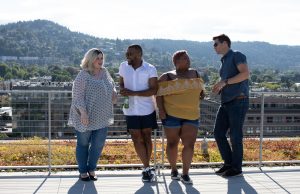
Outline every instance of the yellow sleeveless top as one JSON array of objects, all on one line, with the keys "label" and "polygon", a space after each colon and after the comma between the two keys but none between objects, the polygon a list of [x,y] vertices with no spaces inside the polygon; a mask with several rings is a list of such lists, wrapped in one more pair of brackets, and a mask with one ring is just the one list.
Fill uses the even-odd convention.
[{"label": "yellow sleeveless top", "polygon": [[185,119],[192,120],[197,120],[200,116],[200,94],[203,89],[204,91],[204,81],[200,78],[194,78],[190,79],[178,79],[167,81],[159,82],[159,88],[156,96],[163,96],[164,103],[164,107],[168,115]]}]

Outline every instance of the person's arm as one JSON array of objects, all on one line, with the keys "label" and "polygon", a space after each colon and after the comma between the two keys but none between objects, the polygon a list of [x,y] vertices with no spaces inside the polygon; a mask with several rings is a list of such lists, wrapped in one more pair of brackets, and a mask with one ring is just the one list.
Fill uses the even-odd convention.
[{"label": "person's arm", "polygon": [[119,91],[120,95],[123,95],[124,96],[122,91],[123,91],[125,87],[124,82],[124,77],[123,79],[124,73],[124,63],[121,63],[119,69]]},{"label": "person's arm", "polygon": [[86,81],[86,77],[84,76],[84,72],[80,72],[75,79],[73,84],[72,95],[74,103],[75,109],[78,113],[80,115],[81,123],[85,125],[88,125],[89,121],[88,115],[86,110],[85,99],[85,93]]},{"label": "person's arm", "polygon": [[201,90],[200,95],[200,99],[203,100],[204,99],[206,95],[204,90],[205,89]]},{"label": "person's arm", "polygon": [[156,102],[158,110],[158,113],[159,117],[161,120],[166,118],[166,112],[164,106],[164,101],[163,96],[156,96]]},{"label": "person's arm", "polygon": [[120,76],[119,79],[119,90],[121,95],[124,96],[128,96],[124,94],[125,89],[124,86],[124,80],[122,76]]},{"label": "person's arm", "polygon": [[240,73],[235,76],[231,78],[227,79],[227,84],[233,84],[241,82],[245,80],[249,79],[250,73],[248,67],[248,65],[243,63],[242,63],[237,66],[237,67],[239,71],[239,72]]},{"label": "person's arm", "polygon": [[116,88],[114,86],[112,96],[112,102],[113,104],[117,104],[118,96]]},{"label": "person's arm", "polygon": [[[157,81],[157,77],[153,77],[148,80],[149,89],[141,91],[133,91],[126,88],[124,88],[124,85],[123,78],[120,77],[120,94],[124,96],[142,96],[146,97],[151,96],[156,94],[158,87]],[[122,87],[121,85],[122,83]]]},{"label": "person's arm", "polygon": [[213,91],[214,93],[218,93],[227,85],[238,83],[239,83],[245,80],[249,79],[250,73],[248,67],[248,65],[244,63],[240,63],[242,64],[237,65],[237,70],[238,68],[239,73],[233,77],[232,77],[228,79],[219,81],[218,83],[213,86]]},{"label": "person's arm", "polygon": [[[159,117],[161,120],[166,118],[166,113],[164,105],[164,101],[163,96],[156,96],[156,102],[158,110],[158,113]],[[168,80],[167,79],[167,78],[166,74],[164,74],[159,78],[158,83],[164,81]]]},{"label": "person's arm", "polygon": [[119,79],[119,84],[120,92],[123,88],[124,90],[124,81],[123,77],[120,76]]},{"label": "person's arm", "polygon": [[117,89],[116,91],[115,83],[109,72],[106,68],[104,68],[107,78],[112,85],[113,86],[112,95],[112,103],[115,104],[117,103]]},{"label": "person's arm", "polygon": [[204,82],[202,78],[200,76],[197,70],[194,70],[196,74],[196,77],[201,79],[202,83],[201,82],[202,90],[200,92],[199,96],[200,100],[203,100],[205,97],[206,96],[205,92],[204,88],[205,90],[204,86]]}]

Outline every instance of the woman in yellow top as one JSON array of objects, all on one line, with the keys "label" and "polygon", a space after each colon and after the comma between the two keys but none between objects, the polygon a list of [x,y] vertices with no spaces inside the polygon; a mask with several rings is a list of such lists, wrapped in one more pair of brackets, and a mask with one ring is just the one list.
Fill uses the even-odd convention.
[{"label": "woman in yellow top", "polygon": [[[157,106],[159,110],[159,116],[162,121],[167,139],[167,146],[166,150],[168,159],[171,166],[171,178],[174,180],[180,180],[186,184],[192,184],[192,180],[189,176],[189,170],[194,152],[194,146],[196,139],[199,125],[200,109],[200,98],[204,97],[204,90],[203,81],[196,70],[190,68],[190,58],[186,50],[181,50],[173,53],[173,62],[176,69],[165,73],[159,78],[159,88],[157,94]],[[182,156],[183,168],[181,178],[179,175],[176,165],[178,150],[178,146],[180,138],[184,147],[182,151]]]}]

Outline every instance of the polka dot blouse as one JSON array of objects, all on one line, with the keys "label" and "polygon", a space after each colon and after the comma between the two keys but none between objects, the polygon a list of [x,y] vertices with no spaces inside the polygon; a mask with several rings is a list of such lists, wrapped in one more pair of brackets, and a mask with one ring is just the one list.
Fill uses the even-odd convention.
[{"label": "polka dot blouse", "polygon": [[[101,78],[96,78],[95,76],[91,75],[85,70],[81,70],[77,76],[73,84],[72,93],[72,101],[70,111],[70,115],[68,124],[75,127],[75,130],[82,132],[89,130],[95,130],[106,127],[114,123],[113,114],[113,104],[112,100],[113,92],[115,91],[114,82],[109,73],[104,67]],[[88,114],[89,123],[87,126],[83,125],[80,120],[80,112],[84,111]]]}]

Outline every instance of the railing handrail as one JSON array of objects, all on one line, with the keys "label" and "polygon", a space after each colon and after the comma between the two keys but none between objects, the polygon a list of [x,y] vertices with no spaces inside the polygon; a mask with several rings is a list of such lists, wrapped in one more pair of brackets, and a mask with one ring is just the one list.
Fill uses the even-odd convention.
[{"label": "railing handrail", "polygon": [[[51,101],[51,97],[53,97],[53,94],[62,93],[70,93],[73,91],[67,90],[0,90],[0,93],[47,93],[48,95],[48,116],[47,120],[40,120],[43,121],[47,121],[48,123],[48,165],[47,167],[50,173],[52,168],[57,168],[57,166],[64,166],[67,168],[70,166],[77,166],[75,165],[52,165],[51,158],[52,158],[51,153],[52,138],[51,135],[53,125],[51,122],[52,120],[51,115],[52,117],[51,106],[52,102]],[[268,96],[274,95],[291,96],[295,95],[300,101],[300,97],[299,93],[295,92],[252,92],[249,94],[253,95],[257,95],[262,98],[260,100],[260,105],[261,103],[260,110],[260,123],[256,124],[260,126],[259,140],[260,138],[259,149],[259,160],[253,163],[257,163],[260,168],[263,164],[272,163],[272,161],[263,161],[263,157],[262,153],[263,149],[264,131],[265,124],[264,120],[265,116],[265,107],[263,106],[265,103],[265,97]],[[299,160],[295,160],[293,161],[273,161],[273,163],[299,163]],[[124,120],[114,120],[117,122],[124,122]],[[206,163],[204,164],[211,165],[216,164],[214,163]],[[207,123],[207,126],[213,126],[213,124]],[[0,169],[5,169],[5,166],[0,166]],[[249,162],[249,161],[245,161],[244,164],[250,163]],[[155,148],[155,152],[154,154],[156,155],[157,150]],[[140,165],[133,164],[131,165],[136,166]],[[162,134],[163,141],[165,139]],[[104,166],[102,165],[98,165],[99,167]],[[121,115],[122,117],[122,114],[115,114],[117,115]],[[162,153],[164,157],[164,150]],[[192,165],[198,165],[194,163],[193,163]],[[7,166],[7,168],[13,168],[8,166]],[[16,168],[20,168],[17,165]],[[124,165],[125,164],[121,164],[120,166]],[[110,165],[103,165],[105,166],[109,166]],[[44,166],[40,166],[41,168]],[[116,165],[111,165],[114,166]],[[27,167],[30,168],[32,167]]]}]

